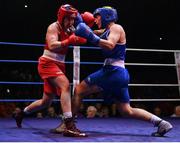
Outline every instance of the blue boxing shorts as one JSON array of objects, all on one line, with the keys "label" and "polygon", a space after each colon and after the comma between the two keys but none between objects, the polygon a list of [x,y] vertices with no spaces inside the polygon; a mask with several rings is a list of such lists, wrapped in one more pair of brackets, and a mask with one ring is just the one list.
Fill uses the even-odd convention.
[{"label": "blue boxing shorts", "polygon": [[106,65],[99,70],[91,74],[87,77],[86,77],[84,81],[89,85],[96,85],[101,88],[103,89],[103,93],[105,102],[111,103],[112,102],[119,102],[128,103],[130,100],[128,88],[129,78],[129,74],[127,70],[127,69],[121,67],[109,65]]}]

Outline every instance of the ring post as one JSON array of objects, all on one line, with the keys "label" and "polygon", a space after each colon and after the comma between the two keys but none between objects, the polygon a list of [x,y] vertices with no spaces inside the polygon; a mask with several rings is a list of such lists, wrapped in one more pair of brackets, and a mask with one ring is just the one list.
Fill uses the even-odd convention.
[{"label": "ring post", "polygon": [[174,52],[175,60],[176,66],[177,76],[178,80],[177,78],[178,81],[179,87],[179,96],[180,94],[180,52]]},{"label": "ring post", "polygon": [[74,94],[74,90],[77,84],[79,84],[80,78],[80,46],[74,46],[73,53],[74,64],[73,65],[73,92]]}]

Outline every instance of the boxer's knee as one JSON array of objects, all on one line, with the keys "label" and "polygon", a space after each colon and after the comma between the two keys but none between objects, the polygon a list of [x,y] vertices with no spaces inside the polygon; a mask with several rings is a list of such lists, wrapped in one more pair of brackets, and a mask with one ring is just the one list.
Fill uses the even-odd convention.
[{"label": "boxer's knee", "polygon": [[65,77],[58,77],[56,80],[57,87],[61,89],[62,92],[69,92],[70,90],[70,85],[69,80]]},{"label": "boxer's knee", "polygon": [[121,105],[119,108],[119,112],[120,112],[122,116],[127,116],[125,117],[132,116],[133,115],[133,111],[131,106],[127,105],[129,106],[125,105]]},{"label": "boxer's knee", "polygon": [[47,107],[51,105],[54,95],[54,94],[44,92],[43,97],[40,101],[41,106]]}]

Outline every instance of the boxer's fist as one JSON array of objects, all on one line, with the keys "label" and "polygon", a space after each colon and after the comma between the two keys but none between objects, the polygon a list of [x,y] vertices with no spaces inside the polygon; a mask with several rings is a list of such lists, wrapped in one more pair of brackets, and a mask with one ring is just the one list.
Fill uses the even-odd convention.
[{"label": "boxer's fist", "polygon": [[85,23],[91,28],[94,24],[95,19],[92,13],[88,12],[85,12],[81,14],[82,19],[84,22]]},{"label": "boxer's fist", "polygon": [[76,35],[87,39],[87,40],[93,44],[98,45],[99,41],[100,41],[100,37],[99,37],[93,33],[93,32],[85,23],[81,23],[77,25],[75,32]]},{"label": "boxer's fist", "polygon": [[70,37],[62,41],[61,42],[61,46],[64,47],[71,45],[81,45],[86,43],[88,41],[86,39],[75,35],[75,34],[70,35],[72,36],[68,36]]},{"label": "boxer's fist", "polygon": [[75,17],[74,26],[76,27],[79,23],[83,22],[83,20],[80,14],[78,12],[76,19]]},{"label": "boxer's fist", "polygon": [[69,45],[81,45],[86,43],[88,41],[86,39],[75,35],[76,34],[72,34],[68,39],[69,43]]}]

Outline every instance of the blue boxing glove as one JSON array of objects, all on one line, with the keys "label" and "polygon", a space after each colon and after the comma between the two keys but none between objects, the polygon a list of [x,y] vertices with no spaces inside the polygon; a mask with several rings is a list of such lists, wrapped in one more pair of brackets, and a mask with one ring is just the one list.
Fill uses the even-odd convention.
[{"label": "blue boxing glove", "polygon": [[83,22],[82,15],[81,17],[80,13],[78,13],[75,19],[74,24],[75,27],[79,24]]},{"label": "blue boxing glove", "polygon": [[91,43],[95,45],[99,45],[98,44],[100,40],[100,37],[93,33],[93,31],[84,23],[79,23],[76,28],[75,33],[75,35],[85,38]]}]

